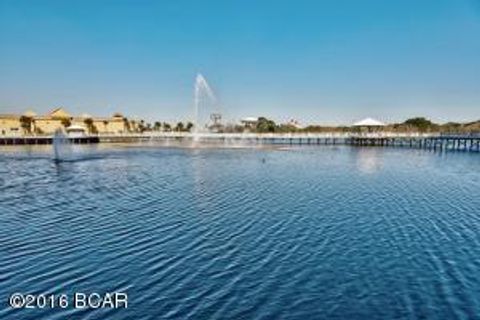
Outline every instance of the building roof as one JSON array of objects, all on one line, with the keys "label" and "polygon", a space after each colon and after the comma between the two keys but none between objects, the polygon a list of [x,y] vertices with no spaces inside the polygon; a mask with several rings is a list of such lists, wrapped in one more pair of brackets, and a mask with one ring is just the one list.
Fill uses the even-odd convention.
[{"label": "building roof", "polygon": [[258,120],[258,118],[256,117],[246,117],[242,119],[241,118],[241,122],[257,122]]},{"label": "building roof", "polygon": [[82,113],[84,114],[80,115],[80,118],[83,119],[90,119],[94,118],[89,114],[87,113]]},{"label": "building roof", "polygon": [[53,110],[49,113],[49,116],[57,118],[70,118],[71,116],[70,114],[66,112],[63,108],[60,107]]},{"label": "building roof", "polygon": [[370,118],[366,118],[362,120],[354,123],[353,126],[361,126],[368,127],[381,126],[385,126],[385,124],[384,123],[374,119]]},{"label": "building roof", "polygon": [[49,115],[45,116],[37,116],[33,119],[36,121],[40,120],[41,121],[61,121],[62,119],[58,117],[56,117],[54,118]]},{"label": "building roof", "polygon": [[23,113],[23,116],[31,118],[35,117],[37,114],[31,110],[27,110],[27,111]]},{"label": "building roof", "polygon": [[118,118],[120,117],[115,118],[105,117],[95,117],[91,119],[95,122],[101,122],[99,121],[105,122],[103,121],[112,122],[123,122],[123,118]]}]

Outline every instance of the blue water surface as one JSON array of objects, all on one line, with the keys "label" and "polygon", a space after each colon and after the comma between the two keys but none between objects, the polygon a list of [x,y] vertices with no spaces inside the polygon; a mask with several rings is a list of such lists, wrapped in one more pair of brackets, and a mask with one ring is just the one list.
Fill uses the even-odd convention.
[{"label": "blue water surface", "polygon": [[[5,147],[0,150],[0,319],[480,319],[480,155],[471,153],[435,153],[422,150],[338,147],[264,148],[169,148],[139,145],[135,146],[82,146],[73,157],[62,162],[53,162],[49,147]],[[76,309],[72,308],[12,309],[7,302],[13,292],[38,294],[71,295],[76,292],[127,292],[128,309]]]}]

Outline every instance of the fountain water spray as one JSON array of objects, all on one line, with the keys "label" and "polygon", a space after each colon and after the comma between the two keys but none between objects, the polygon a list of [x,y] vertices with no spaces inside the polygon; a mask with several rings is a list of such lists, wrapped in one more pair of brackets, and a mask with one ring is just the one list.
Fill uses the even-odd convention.
[{"label": "fountain water spray", "polygon": [[64,160],[65,156],[68,151],[70,143],[68,138],[61,129],[59,129],[55,131],[52,141],[53,148],[54,154],[54,160],[58,162],[59,161]]},{"label": "fountain water spray", "polygon": [[199,124],[199,108],[200,102],[202,95],[202,93],[208,97],[211,101],[216,102],[216,98],[212,90],[203,75],[199,73],[196,77],[194,87],[194,128],[193,126],[194,140],[197,141],[198,139],[198,134],[200,125]]}]

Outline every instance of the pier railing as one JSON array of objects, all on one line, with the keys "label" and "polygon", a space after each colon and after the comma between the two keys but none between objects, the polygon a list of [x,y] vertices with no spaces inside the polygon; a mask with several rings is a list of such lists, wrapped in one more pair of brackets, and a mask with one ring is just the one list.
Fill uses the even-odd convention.
[{"label": "pier railing", "polygon": [[[443,136],[446,134],[434,133],[405,133],[383,132],[348,133],[329,132],[315,133],[228,133],[221,133],[201,132],[197,133],[187,132],[178,132],[172,131],[168,132],[156,131],[149,131],[151,132],[137,133],[113,133],[91,134],[73,134],[68,136],[72,138],[105,138],[114,137],[141,138],[160,137],[181,138],[191,138],[195,137],[206,138],[264,138],[309,138],[341,138],[356,137],[375,138],[398,137],[430,137]],[[19,135],[10,135],[0,136],[0,139],[46,139],[53,138],[53,135],[33,135]]]},{"label": "pier railing", "polygon": [[[219,133],[161,132],[148,132],[146,133],[104,134],[90,135],[80,135],[69,136],[69,140],[73,143],[78,144],[106,142],[107,143],[125,143],[151,141],[188,140],[211,142],[218,141],[226,143],[230,142],[251,144],[255,143],[270,144],[301,145],[338,145],[417,148],[433,150],[455,150],[480,152],[480,134],[463,135],[432,133],[404,133],[382,132],[352,133],[228,133]],[[50,144],[53,140],[53,136],[36,136],[14,137],[0,137],[0,145],[23,145]]]}]

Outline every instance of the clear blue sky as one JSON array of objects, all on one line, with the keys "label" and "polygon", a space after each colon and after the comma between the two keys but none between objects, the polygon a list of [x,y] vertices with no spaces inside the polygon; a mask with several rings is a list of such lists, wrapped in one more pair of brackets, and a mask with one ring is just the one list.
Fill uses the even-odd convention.
[{"label": "clear blue sky", "polygon": [[192,115],[192,87],[195,74],[201,71],[209,81],[229,118],[264,115],[278,120],[297,119],[304,123],[346,123],[369,115],[387,121],[396,121],[412,116],[423,115],[438,121],[480,119],[480,0],[262,0],[216,0],[110,1],[106,0],[50,1],[0,0],[0,113],[19,112],[31,108],[42,114],[56,106],[65,106],[72,114],[89,113],[96,115],[108,115],[116,111],[150,120],[188,120]]}]

